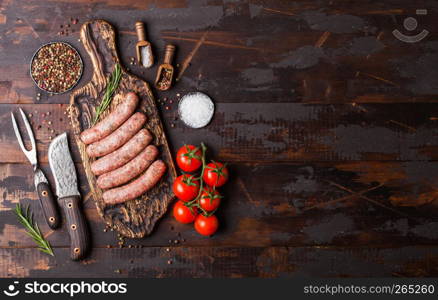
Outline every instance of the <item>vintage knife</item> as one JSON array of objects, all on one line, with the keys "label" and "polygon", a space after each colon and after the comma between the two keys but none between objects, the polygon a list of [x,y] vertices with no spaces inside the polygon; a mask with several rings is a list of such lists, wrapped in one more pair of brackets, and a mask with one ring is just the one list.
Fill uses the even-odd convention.
[{"label": "vintage knife", "polygon": [[49,162],[55,180],[56,188],[56,194],[58,198],[58,202],[65,214],[71,242],[71,258],[75,260],[82,259],[87,252],[89,247],[89,237],[87,225],[84,217],[80,209],[80,203],[81,197],[78,188],[76,171],[69,149],[68,144],[67,133],[63,133],[55,138],[50,144],[48,152]]}]

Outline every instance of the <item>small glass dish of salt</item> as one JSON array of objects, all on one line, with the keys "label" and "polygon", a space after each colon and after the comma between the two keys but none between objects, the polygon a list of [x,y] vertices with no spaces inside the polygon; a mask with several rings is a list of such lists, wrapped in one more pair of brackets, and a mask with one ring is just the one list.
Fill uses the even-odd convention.
[{"label": "small glass dish of salt", "polygon": [[182,97],[179,103],[178,108],[178,112],[179,116],[183,123],[189,127],[194,128],[201,128],[206,126],[211,120],[213,116],[214,112],[214,104],[211,98],[205,94],[200,92],[192,92],[194,93],[189,93]]}]

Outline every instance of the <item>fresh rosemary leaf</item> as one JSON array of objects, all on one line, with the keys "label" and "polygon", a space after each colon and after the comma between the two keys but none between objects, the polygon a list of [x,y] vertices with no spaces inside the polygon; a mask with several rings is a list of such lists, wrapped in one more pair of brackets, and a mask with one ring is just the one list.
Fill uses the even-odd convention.
[{"label": "fresh rosemary leaf", "polygon": [[26,228],[26,232],[35,242],[38,246],[38,249],[43,252],[52,256],[54,256],[54,254],[50,244],[44,237],[41,233],[37,223],[34,222],[33,215],[30,211],[28,205],[24,211],[23,210],[20,204],[16,204],[14,211],[17,217],[19,222]]},{"label": "fresh rosemary leaf", "polygon": [[93,126],[98,121],[101,115],[109,106],[112,100],[112,97],[115,91],[119,85],[122,75],[122,71],[120,65],[116,64],[113,72],[108,80],[108,81],[104,95],[100,104],[96,109],[96,113],[93,122]]}]

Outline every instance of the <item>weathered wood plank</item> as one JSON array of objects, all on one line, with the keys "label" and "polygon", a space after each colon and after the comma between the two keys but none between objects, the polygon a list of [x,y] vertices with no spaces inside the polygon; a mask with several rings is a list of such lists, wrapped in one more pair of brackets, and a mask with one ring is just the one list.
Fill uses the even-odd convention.
[{"label": "weathered wood plank", "polygon": [[[100,18],[108,20],[119,29],[122,60],[137,74],[152,82],[157,68],[146,70],[129,65],[130,57],[134,56],[135,33],[134,22],[140,18],[148,23],[148,36],[155,46],[157,60],[162,59],[164,43],[175,43],[178,47],[177,62],[184,71],[173,92],[158,95],[167,95],[199,89],[211,94],[218,102],[265,102],[268,98],[280,102],[358,103],[375,102],[436,102],[437,84],[435,65],[438,59],[437,37],[431,34],[424,41],[414,44],[406,44],[396,39],[392,34],[393,29],[403,30],[403,19],[408,16],[415,16],[415,9],[421,6],[430,9],[427,16],[417,16],[420,26],[434,33],[438,27],[438,23],[432,14],[438,9],[434,1],[429,0],[413,3],[394,1],[375,4],[371,1],[357,1],[346,3],[339,1],[316,3],[309,1],[292,2],[288,1],[242,1],[232,2],[214,1],[203,4],[184,2],[179,0],[169,1],[164,5],[155,1],[131,1],[125,4],[115,1],[102,1],[96,4],[79,1],[63,1],[59,2],[41,1],[37,3],[26,0],[17,5],[12,2],[3,4],[0,47],[5,55],[0,56],[0,102],[19,103],[32,103],[38,91],[33,85],[28,75],[28,62],[39,45],[54,39],[69,41],[80,50],[87,64],[81,86],[91,77],[89,60],[77,39],[80,24],[72,26],[68,35],[57,35],[72,18],[81,17],[80,23],[89,19]],[[68,103],[67,95],[63,95],[50,98],[43,93],[40,102]],[[196,52],[191,52],[199,42],[200,46]]]},{"label": "weathered wood plank", "polygon": [[[191,225],[178,224],[169,211],[149,237],[137,240],[127,240],[125,245],[164,246],[172,245],[183,246],[266,246],[277,245],[300,246],[323,245],[352,246],[387,246],[421,244],[435,245],[438,240],[438,224],[437,215],[438,207],[436,177],[438,173],[438,162],[338,162],[334,163],[279,164],[231,164],[230,169],[233,175],[230,181],[222,190],[225,197],[218,214],[221,224],[219,232],[213,238],[206,238],[197,234]],[[34,245],[17,221],[12,211],[16,203],[30,204],[35,213],[36,219],[52,244],[56,246],[68,246],[68,235],[65,229],[50,231],[44,221],[34,189],[30,165],[14,164],[0,164],[0,193],[3,199],[0,205],[0,247],[30,247]],[[80,187],[85,200],[85,212],[90,225],[94,245],[101,247],[118,247],[116,234],[110,231],[104,232],[104,224],[97,213],[86,182],[82,168],[78,166]],[[44,169],[49,176],[48,166],[44,164]]]},{"label": "weathered wood plank", "polygon": [[367,248],[352,248],[348,249],[311,247],[301,248],[275,247],[262,248],[208,247],[193,248],[181,247],[168,248],[152,247],[137,249],[93,249],[89,258],[79,263],[68,260],[68,248],[55,248],[55,257],[50,257],[34,249],[0,249],[0,277],[70,277],[79,278],[102,277],[171,278],[185,278],[244,277],[262,277],[266,278],[285,277],[398,277],[436,277],[438,273],[438,247]]},{"label": "weathered wood plank", "polygon": [[[187,128],[179,121],[175,121],[177,105],[172,103],[172,110],[161,109],[171,146],[178,147],[185,143],[199,143],[203,140],[215,153],[216,159],[231,161],[267,162],[276,161],[345,161],[368,160],[436,160],[438,156],[438,139],[437,128],[438,107],[433,104],[374,104],[352,105],[348,104],[328,105],[285,103],[219,103],[216,108],[216,114],[210,125],[205,128],[196,130]],[[20,105],[28,113],[34,112],[33,121],[41,161],[47,161],[47,150],[51,136],[64,131],[70,132],[70,125],[64,114],[66,105],[45,105]],[[10,121],[10,111],[17,111],[18,105],[0,105],[0,125],[3,130],[0,139],[0,161],[13,163],[27,161],[18,146]],[[72,140],[73,155],[76,161],[80,161],[76,145]],[[42,117],[41,113],[51,112],[49,116]],[[173,123],[178,126],[172,128]]]}]

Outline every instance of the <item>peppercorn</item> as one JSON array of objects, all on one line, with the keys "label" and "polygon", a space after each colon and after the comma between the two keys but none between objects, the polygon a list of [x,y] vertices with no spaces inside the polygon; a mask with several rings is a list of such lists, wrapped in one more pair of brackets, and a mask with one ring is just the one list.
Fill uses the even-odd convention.
[{"label": "peppercorn", "polygon": [[[55,42],[43,46],[38,50],[33,59],[31,65],[31,75],[34,81],[40,89],[54,93],[62,93],[72,88],[78,81],[82,73],[82,62],[76,50],[66,43],[59,42]],[[60,34],[63,35],[65,31],[61,31]],[[38,94],[38,99],[42,94]]]}]

